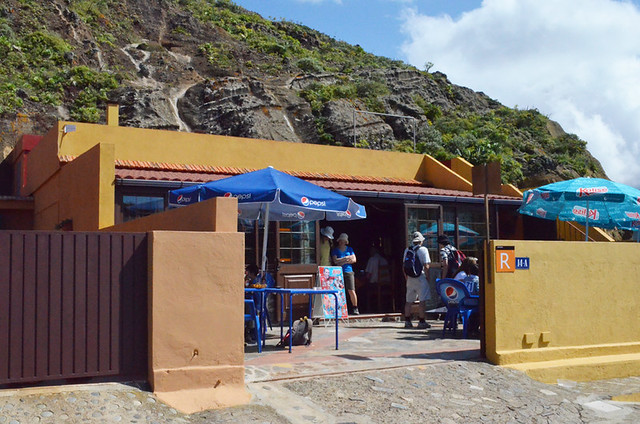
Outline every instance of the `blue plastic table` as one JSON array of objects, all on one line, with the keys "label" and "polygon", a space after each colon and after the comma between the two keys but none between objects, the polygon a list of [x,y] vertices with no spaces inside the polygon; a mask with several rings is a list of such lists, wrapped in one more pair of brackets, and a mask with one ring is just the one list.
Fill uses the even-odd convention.
[{"label": "blue plastic table", "polygon": [[[268,293],[273,293],[280,295],[281,313],[280,315],[281,319],[280,323],[281,327],[281,341],[283,336],[283,323],[282,319],[284,312],[284,295],[289,294],[289,332],[291,333],[293,322],[292,310],[293,302],[292,300],[294,295],[330,294],[334,296],[335,302],[335,324],[336,350],[338,350],[338,323],[339,315],[338,298],[339,290],[322,289],[301,289],[269,288],[261,289]],[[289,337],[289,354],[292,350],[292,337]],[[309,317],[312,317],[312,304],[310,300],[309,305]]]}]

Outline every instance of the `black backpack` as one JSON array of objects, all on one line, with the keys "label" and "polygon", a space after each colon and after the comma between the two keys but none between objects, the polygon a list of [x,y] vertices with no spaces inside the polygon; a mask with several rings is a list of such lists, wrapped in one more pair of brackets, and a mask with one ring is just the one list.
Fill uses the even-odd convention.
[{"label": "black backpack", "polygon": [[403,263],[403,268],[406,275],[412,277],[417,278],[422,274],[423,270],[423,266],[417,254],[418,249],[422,246],[418,245],[412,247],[407,250]]},{"label": "black backpack", "polygon": [[294,322],[290,334],[289,329],[280,342],[276,345],[279,347],[289,347],[289,339],[291,338],[292,345],[307,345],[311,344],[312,334],[312,330],[313,324],[311,320],[305,316]]},{"label": "black backpack", "polygon": [[452,278],[456,275],[460,268],[466,256],[463,252],[459,250],[452,247],[453,248],[449,249],[447,260],[449,265],[447,274],[446,278]]}]

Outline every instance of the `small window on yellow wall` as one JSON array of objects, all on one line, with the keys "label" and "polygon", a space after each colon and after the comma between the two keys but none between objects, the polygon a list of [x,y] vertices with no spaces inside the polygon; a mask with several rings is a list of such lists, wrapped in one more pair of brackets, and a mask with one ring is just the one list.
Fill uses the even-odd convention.
[{"label": "small window on yellow wall", "polygon": [[289,264],[312,264],[316,262],[316,241],[315,222],[284,221],[279,223],[280,261]]}]

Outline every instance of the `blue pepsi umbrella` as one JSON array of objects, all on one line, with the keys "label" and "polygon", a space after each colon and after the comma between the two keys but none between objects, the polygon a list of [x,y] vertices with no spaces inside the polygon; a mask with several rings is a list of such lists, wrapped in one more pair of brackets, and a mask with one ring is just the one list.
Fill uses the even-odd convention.
[{"label": "blue pepsi umbrella", "polygon": [[254,220],[262,218],[265,222],[265,236],[263,242],[262,270],[264,271],[266,259],[266,247],[269,221],[312,221],[325,219],[330,221],[364,219],[366,215],[365,208],[349,198],[293,176],[286,174],[271,167],[206,183],[169,191],[169,206],[184,206],[215,197],[236,197],[238,201],[239,218]]},{"label": "blue pepsi umbrella", "polygon": [[588,240],[588,229],[590,225],[607,229],[621,229],[637,231],[640,227],[640,190],[626,185],[607,180],[596,178],[579,178],[571,180],[557,182],[527,191],[523,194],[523,202],[518,211],[523,214],[546,219],[578,222],[586,227],[586,240]]}]

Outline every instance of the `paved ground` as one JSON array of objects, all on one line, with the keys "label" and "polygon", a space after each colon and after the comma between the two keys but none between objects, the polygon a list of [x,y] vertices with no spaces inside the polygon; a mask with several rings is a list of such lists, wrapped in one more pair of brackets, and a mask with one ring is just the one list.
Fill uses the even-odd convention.
[{"label": "paved ground", "polygon": [[556,385],[548,385],[531,380],[522,373],[490,365],[480,359],[478,340],[441,339],[441,326],[434,322],[431,330],[404,330],[399,323],[382,323],[377,320],[340,325],[340,350],[335,350],[334,327],[314,326],[314,341],[311,347],[294,347],[293,353],[275,347],[279,331],[274,331],[263,354],[255,353],[255,346],[246,347],[246,381],[253,398],[251,405],[189,415],[183,414],[155,399],[154,395],[133,385],[107,384],[0,391],[0,423],[120,422],[129,423],[407,423],[437,422],[446,423],[469,422],[516,423],[527,422],[561,423],[640,423],[640,404],[610,401],[613,396],[640,393],[640,377],[584,383],[566,382]]}]

